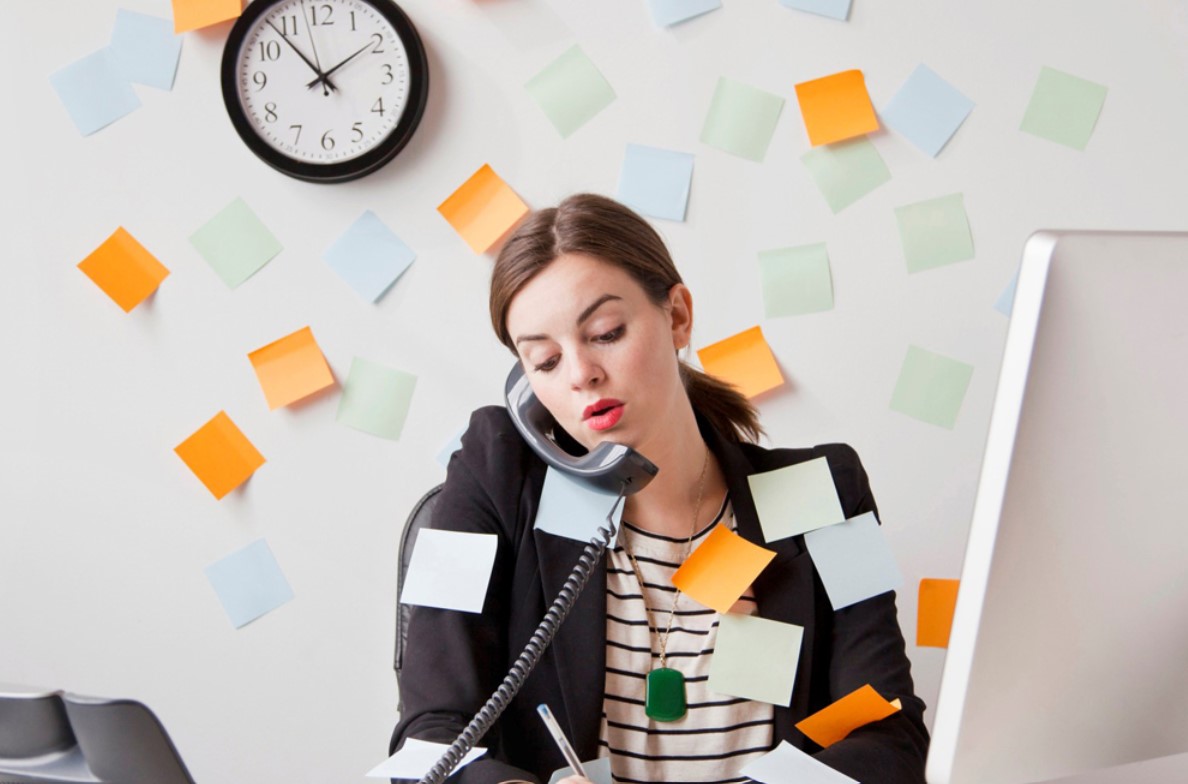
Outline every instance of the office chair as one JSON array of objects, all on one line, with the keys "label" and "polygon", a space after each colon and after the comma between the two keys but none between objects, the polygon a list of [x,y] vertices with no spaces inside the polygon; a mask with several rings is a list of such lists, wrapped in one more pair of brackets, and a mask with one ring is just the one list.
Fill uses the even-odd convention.
[{"label": "office chair", "polygon": [[10,784],[194,784],[169,736],[152,711],[142,704],[131,700],[96,698],[54,691],[37,693],[0,693],[0,782]]},{"label": "office chair", "polygon": [[397,584],[396,607],[396,632],[394,666],[398,687],[398,712],[402,713],[403,709],[402,696],[403,690],[399,688],[406,642],[410,608],[402,604],[400,600],[417,533],[421,529],[429,525],[443,485],[439,484],[427,492],[415,505],[407,520],[400,539]]}]

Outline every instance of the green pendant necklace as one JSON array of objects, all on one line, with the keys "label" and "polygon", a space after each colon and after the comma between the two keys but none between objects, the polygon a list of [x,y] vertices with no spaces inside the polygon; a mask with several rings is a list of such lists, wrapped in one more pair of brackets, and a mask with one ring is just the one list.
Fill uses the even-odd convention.
[{"label": "green pendant necklace", "polygon": [[[678,588],[674,594],[665,628],[660,637],[659,654],[660,667],[653,669],[647,674],[645,682],[645,713],[649,718],[662,722],[673,722],[683,718],[687,711],[686,683],[683,673],[667,666],[666,655],[667,642],[681,592]],[[696,533],[698,513],[703,497],[709,453],[707,446],[699,481],[699,490],[689,537],[685,543],[685,551],[682,563],[689,557],[692,540]],[[651,611],[648,606],[643,578],[634,555],[624,541],[624,548],[632,564],[644,603],[650,638],[652,628],[660,629],[653,622]]]}]

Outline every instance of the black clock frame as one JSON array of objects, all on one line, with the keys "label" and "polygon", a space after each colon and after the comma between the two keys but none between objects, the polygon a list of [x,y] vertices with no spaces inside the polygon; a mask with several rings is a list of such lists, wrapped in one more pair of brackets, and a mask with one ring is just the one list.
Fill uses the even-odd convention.
[{"label": "black clock frame", "polygon": [[429,81],[428,63],[424,46],[409,17],[391,0],[359,0],[376,9],[393,27],[405,47],[409,69],[409,96],[402,116],[397,125],[381,143],[363,155],[344,161],[325,164],[317,164],[291,158],[272,147],[253,129],[239,99],[237,74],[240,52],[247,36],[257,21],[284,0],[256,0],[249,4],[233,26],[225,43],[221,65],[221,81],[224,104],[233,125],[241,138],[252,152],[276,170],[294,178],[321,183],[338,183],[360,178],[377,170],[386,164],[407,145],[423,116],[428,97]]}]

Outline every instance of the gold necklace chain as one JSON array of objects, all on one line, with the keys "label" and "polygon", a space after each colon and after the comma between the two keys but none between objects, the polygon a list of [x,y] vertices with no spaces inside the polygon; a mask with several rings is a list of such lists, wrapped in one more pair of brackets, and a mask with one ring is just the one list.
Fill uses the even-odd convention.
[{"label": "gold necklace chain", "polygon": [[[681,564],[689,557],[691,550],[691,542],[696,533],[697,527],[698,515],[703,498],[708,464],[709,450],[707,445],[699,479],[699,491],[693,514],[690,533],[685,543],[685,550]],[[654,626],[659,633],[659,627],[654,624],[651,611],[649,607],[642,575],[635,557],[625,540],[624,548],[632,564],[634,573],[640,589],[649,630],[649,641],[651,637],[651,630]],[[660,668],[666,668],[666,647],[677,605],[681,592],[679,587],[674,594],[665,629],[660,639]]]}]

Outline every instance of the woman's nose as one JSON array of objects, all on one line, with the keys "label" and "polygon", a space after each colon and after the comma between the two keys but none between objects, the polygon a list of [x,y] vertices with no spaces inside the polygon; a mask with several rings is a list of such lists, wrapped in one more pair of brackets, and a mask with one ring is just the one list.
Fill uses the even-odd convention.
[{"label": "woman's nose", "polygon": [[604,376],[601,366],[585,351],[579,350],[571,353],[572,360],[570,364],[570,382],[574,389],[579,389],[598,384]]}]

